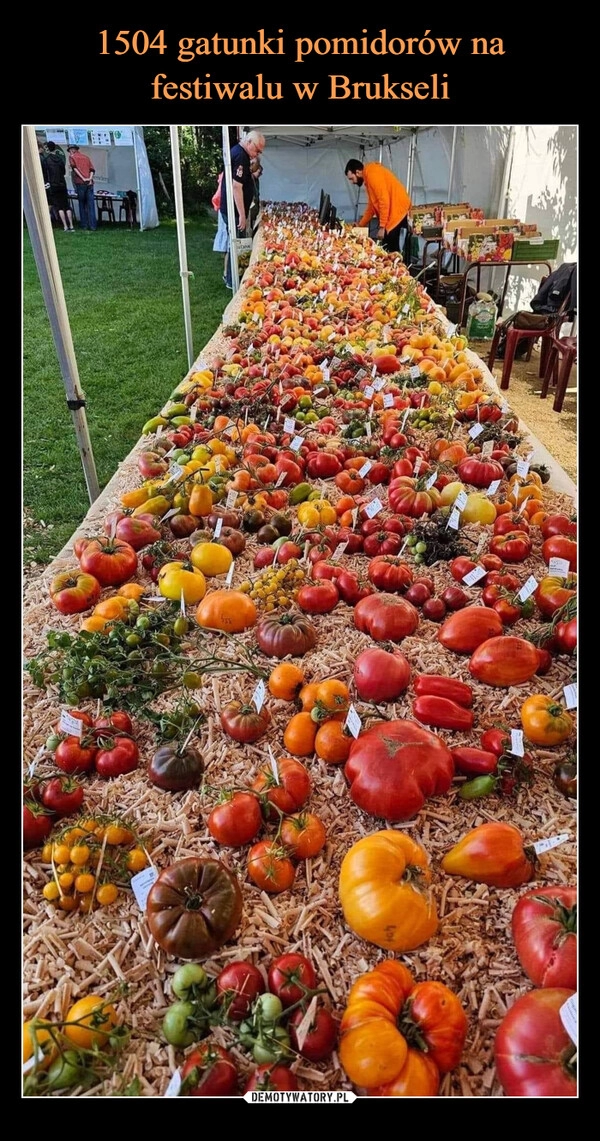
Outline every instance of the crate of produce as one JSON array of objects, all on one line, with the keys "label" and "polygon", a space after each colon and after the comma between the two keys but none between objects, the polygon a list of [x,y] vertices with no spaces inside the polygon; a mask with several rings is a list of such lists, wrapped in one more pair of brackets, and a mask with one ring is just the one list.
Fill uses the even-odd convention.
[{"label": "crate of produce", "polygon": [[512,252],[512,260],[525,262],[543,260],[554,261],[558,255],[559,239],[549,239],[541,237],[534,237],[528,238],[519,235],[514,242]]}]

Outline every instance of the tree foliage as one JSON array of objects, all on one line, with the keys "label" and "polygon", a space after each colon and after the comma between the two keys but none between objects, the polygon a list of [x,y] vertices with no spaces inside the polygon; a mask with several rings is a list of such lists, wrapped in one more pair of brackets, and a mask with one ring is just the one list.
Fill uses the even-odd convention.
[{"label": "tree foliage", "polygon": [[[223,167],[221,126],[192,125],[179,127],[179,144],[182,188],[185,210],[190,215],[202,213],[214,194],[219,173]],[[175,209],[170,135],[169,126],[144,126],[144,137],[153,181],[158,212],[161,218],[175,217]],[[230,127],[231,142],[235,141],[235,130]]]}]

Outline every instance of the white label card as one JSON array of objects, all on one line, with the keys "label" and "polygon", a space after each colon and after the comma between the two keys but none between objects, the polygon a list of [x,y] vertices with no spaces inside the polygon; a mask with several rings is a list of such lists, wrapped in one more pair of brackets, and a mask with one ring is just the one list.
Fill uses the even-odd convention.
[{"label": "white label card", "polygon": [[521,601],[525,601],[534,593],[538,586],[537,580],[532,574],[526,581],[517,594],[517,598]]},{"label": "white label card", "polygon": [[406,314],[410,312],[410,305],[406,302],[402,308],[402,313]]},{"label": "white label card", "polygon": [[303,443],[303,439],[301,436],[297,436],[290,442],[290,449],[296,452],[299,451]]},{"label": "white label card", "polygon": [[343,555],[348,545],[348,541],[345,541],[337,545],[331,557],[331,561],[338,561]]},{"label": "white label card", "polygon": [[408,406],[405,411],[404,414],[403,419],[401,423],[401,431],[403,431],[405,427],[408,416],[410,412],[410,406]]},{"label": "white label card", "polygon": [[371,400],[374,395],[375,391],[374,386],[369,385],[364,388],[364,394],[367,399]]},{"label": "white label card", "polygon": [[214,529],[214,538],[217,539],[221,534],[223,523],[222,517],[219,517],[216,522]]},{"label": "white label card", "polygon": [[556,836],[534,842],[532,846],[537,855],[544,853],[572,839],[568,833],[564,833]]},{"label": "white label card", "polygon": [[353,704],[351,704],[348,711],[347,716],[344,723],[344,727],[349,729],[355,739],[359,736],[362,726],[360,717]]},{"label": "white label card", "polygon": [[577,683],[570,683],[564,687],[563,691],[565,699],[566,707],[568,710],[577,708]]},{"label": "white label card", "polygon": [[523,731],[521,730],[511,729],[511,745],[508,751],[515,756],[524,756]]},{"label": "white label card", "polygon": [[520,477],[525,478],[529,471],[529,463],[526,459],[521,459],[517,461],[516,470],[516,474]]},{"label": "white label card", "polygon": [[491,482],[487,489],[486,494],[492,496],[497,493],[501,483],[500,478]]},{"label": "white label card", "polygon": [[471,586],[475,585],[480,579],[486,576],[487,572],[484,567],[478,566],[463,576],[462,580],[466,585]]},{"label": "white label card", "polygon": [[449,517],[447,527],[458,530],[460,525],[460,514],[458,509],[454,507]]},{"label": "white label card", "polygon": [[285,480],[286,478],[287,472],[283,471],[279,475],[275,484],[276,488],[281,486]]},{"label": "white label card", "polygon": [[[360,381],[365,378],[368,374],[366,370],[361,368],[355,373],[355,380]],[[375,385],[372,387],[376,387]]]},{"label": "white label card", "polygon": [[[428,490],[434,485],[438,477],[437,471],[434,471],[431,475],[427,480],[425,485],[425,489]],[[415,463],[415,472],[416,470],[416,461]]]},{"label": "white label card", "polygon": [[227,589],[231,588],[235,566],[235,559],[231,564],[227,573],[225,581],[225,585]]},{"label": "white label card", "polygon": [[361,477],[365,477],[371,469],[372,465],[371,461],[367,460],[358,471],[358,475]]},{"label": "white label card", "polygon": [[184,470],[182,466],[176,463],[172,463],[169,468],[169,474],[171,478],[179,479],[184,473]]},{"label": "white label card", "polygon": [[494,448],[494,441],[490,439],[482,443],[481,454],[482,458],[490,456]]},{"label": "white label card", "polygon": [[570,569],[570,565],[569,560],[556,557],[553,557],[549,559],[548,570],[549,575],[564,578],[568,576]]},{"label": "white label card", "polygon": [[268,746],[269,759],[271,768],[275,782],[279,785],[280,783],[280,778],[277,761],[273,753],[271,745]]},{"label": "white label card", "polygon": [[468,435],[473,439],[477,438],[484,430],[483,424],[478,423],[473,425],[469,430]]},{"label": "white label card", "polygon": [[454,507],[458,508],[459,511],[462,511],[466,505],[468,500],[468,496],[465,490],[461,490],[457,495],[454,501]]},{"label": "white label card", "polygon": [[365,513],[368,518],[371,519],[378,513],[383,510],[383,505],[379,498],[375,498],[366,505],[365,509]]},{"label": "white label card", "polygon": [[422,458],[419,456],[417,456],[414,461],[413,474],[415,477],[418,476],[420,469],[422,465]]},{"label": "white label card", "polygon": [[373,383],[373,387],[376,392],[381,391],[385,386],[387,382],[384,378],[379,378]]},{"label": "white label card", "polygon": [[366,422],[365,427],[366,435],[368,439],[371,439],[372,429],[371,425],[371,421],[369,418]]},{"label": "white label card", "polygon": [[84,725],[82,720],[74,717],[66,710],[62,710],[59,723],[59,731],[81,738],[83,734]]},{"label": "white label card", "polygon": [[180,609],[182,616],[186,617],[186,611],[184,591],[182,587],[180,595]]},{"label": "white label card", "polygon": [[233,490],[228,491],[225,503],[226,508],[230,509],[234,508],[237,500],[238,492],[232,489]]},{"label": "white label card", "polygon": [[375,363],[372,367],[371,374],[372,377],[375,377],[377,371],[377,367]]},{"label": "white label card", "polygon": [[394,397],[392,393],[386,393],[383,397],[383,408],[394,408]]},{"label": "white label card", "polygon": [[175,515],[180,513],[180,508],[171,508],[160,518],[160,523]]},{"label": "white label card", "polygon": [[421,371],[418,365],[413,365],[410,370],[410,377],[413,379],[417,379],[421,376]]},{"label": "white label card", "polygon": [[358,506],[352,510],[352,529],[355,529],[357,524],[359,511]]},{"label": "white label card", "polygon": [[255,706],[257,712],[260,712],[266,696],[266,689],[264,681],[260,679],[256,687],[252,697],[252,702]]},{"label": "white label card", "polygon": [[563,1025],[573,1043],[577,1044],[578,1008],[578,999],[577,992],[569,997],[559,1009],[559,1014]]},{"label": "white label card", "polygon": [[144,911],[146,907],[147,897],[151,888],[158,878],[158,873],[156,867],[148,866],[131,878],[130,884],[135,898],[140,910]]},{"label": "white label card", "polygon": [[166,1097],[177,1097],[182,1084],[181,1074],[179,1070],[176,1070],[173,1074],[164,1095]]},{"label": "white label card", "polygon": [[295,418],[285,417],[283,427],[284,427],[284,431],[291,434],[295,432]]},{"label": "white label card", "polygon": [[305,542],[302,560],[303,563],[308,563],[308,555],[310,547],[310,543],[308,540]]}]

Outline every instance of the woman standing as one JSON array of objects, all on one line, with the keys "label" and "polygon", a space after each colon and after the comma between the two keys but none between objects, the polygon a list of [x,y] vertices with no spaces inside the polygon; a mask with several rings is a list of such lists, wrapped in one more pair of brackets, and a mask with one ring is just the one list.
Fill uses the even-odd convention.
[{"label": "woman standing", "polygon": [[42,165],[45,177],[45,181],[48,185],[47,194],[49,205],[55,209],[62,223],[65,232],[74,232],[73,217],[67,189],[65,174],[66,170],[65,160],[57,151],[56,144],[52,141],[48,141],[46,145],[47,153],[42,156]]}]

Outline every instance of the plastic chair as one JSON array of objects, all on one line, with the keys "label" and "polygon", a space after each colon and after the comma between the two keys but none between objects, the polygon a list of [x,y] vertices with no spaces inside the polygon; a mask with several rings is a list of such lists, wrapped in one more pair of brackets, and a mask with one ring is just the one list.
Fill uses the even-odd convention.
[{"label": "plastic chair", "polygon": [[[571,307],[571,294],[569,293],[564,299],[558,310],[553,314],[533,314],[528,311],[521,311],[514,314],[505,321],[497,322],[488,357],[488,368],[492,370],[501,336],[505,332],[506,338],[503,367],[500,388],[504,390],[508,389],[517,344],[525,338],[529,341],[526,358],[529,361],[534,344],[538,339],[542,340],[540,359],[539,376],[545,378],[551,341],[557,334]],[[546,325],[542,328],[517,327],[520,315],[525,319],[546,316]],[[543,277],[540,284],[547,279]]]},{"label": "plastic chair", "polygon": [[102,220],[102,215],[106,214],[109,222],[115,223],[115,216],[114,212],[113,201],[111,197],[97,196],[96,201],[98,219],[98,223],[101,224]]},{"label": "plastic chair", "polygon": [[556,384],[553,410],[561,412],[573,364],[577,362],[577,336],[569,336],[560,338],[553,335],[550,340],[546,369],[544,374],[541,392],[541,399],[547,398],[550,382]]},{"label": "plastic chair", "polygon": [[131,229],[137,222],[137,196],[134,191],[129,191],[119,204],[119,222],[123,221],[123,215],[128,223]]}]

